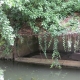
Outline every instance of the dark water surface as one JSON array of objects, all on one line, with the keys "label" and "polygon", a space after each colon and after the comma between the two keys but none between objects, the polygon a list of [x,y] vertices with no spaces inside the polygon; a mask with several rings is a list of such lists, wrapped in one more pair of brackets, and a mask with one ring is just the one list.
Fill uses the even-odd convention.
[{"label": "dark water surface", "polygon": [[61,70],[57,69],[51,69],[47,66],[40,65],[36,65],[23,63],[19,63],[17,62],[13,63],[12,61],[7,61],[9,60],[5,61],[0,60],[0,70],[4,70],[5,71],[1,74],[0,75],[0,80],[80,80],[80,69],[59,69]]}]

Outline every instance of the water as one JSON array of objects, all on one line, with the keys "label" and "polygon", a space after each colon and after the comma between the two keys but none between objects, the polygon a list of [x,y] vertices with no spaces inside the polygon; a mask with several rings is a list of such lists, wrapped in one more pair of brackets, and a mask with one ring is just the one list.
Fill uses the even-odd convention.
[{"label": "water", "polygon": [[20,63],[14,63],[11,61],[1,61],[0,59],[0,69],[2,72],[0,75],[0,80],[80,80],[80,70],[78,69],[59,69],[61,70],[57,69],[51,69],[47,66],[37,65],[30,64]]}]

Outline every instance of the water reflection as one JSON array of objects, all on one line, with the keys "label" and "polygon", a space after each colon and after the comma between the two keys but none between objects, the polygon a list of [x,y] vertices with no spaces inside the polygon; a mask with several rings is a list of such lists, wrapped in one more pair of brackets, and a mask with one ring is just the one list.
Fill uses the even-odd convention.
[{"label": "water reflection", "polygon": [[0,80],[4,80],[4,70],[0,68]]},{"label": "water reflection", "polygon": [[79,70],[75,69],[59,69],[61,70],[57,69],[50,69],[49,67],[37,65],[30,64],[20,63],[14,63],[11,61],[0,61],[0,66],[2,70],[6,70],[0,75],[4,78],[2,79],[0,79],[1,80],[80,80],[80,70],[78,69]]}]

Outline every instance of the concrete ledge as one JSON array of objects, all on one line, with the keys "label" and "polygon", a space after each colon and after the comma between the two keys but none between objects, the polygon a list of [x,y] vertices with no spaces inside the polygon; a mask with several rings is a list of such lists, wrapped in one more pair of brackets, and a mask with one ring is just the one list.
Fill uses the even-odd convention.
[{"label": "concrete ledge", "polygon": [[[25,58],[19,57],[21,58],[15,58],[15,61],[20,62],[30,63],[37,64],[49,65],[53,64],[51,63],[54,62],[54,60],[50,59],[42,59],[30,58]],[[76,61],[68,60],[59,60],[59,62],[61,65],[62,66],[67,67],[71,67],[76,68],[74,67],[79,68],[80,68],[80,61]]]}]

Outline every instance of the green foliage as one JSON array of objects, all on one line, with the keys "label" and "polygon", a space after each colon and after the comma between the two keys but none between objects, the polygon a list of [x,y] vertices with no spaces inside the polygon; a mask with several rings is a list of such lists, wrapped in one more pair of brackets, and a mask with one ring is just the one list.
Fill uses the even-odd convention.
[{"label": "green foliage", "polygon": [[[0,47],[6,45],[7,45],[11,46],[9,45],[13,46],[14,45],[14,41],[15,35],[13,32],[14,31],[12,27],[10,26],[10,22],[8,18],[7,17],[7,16],[3,10],[3,7],[4,1],[0,1]],[[9,47],[4,47],[7,48],[5,50]],[[10,49],[11,48],[9,48],[9,49]],[[6,51],[6,53],[7,53],[7,52]]]},{"label": "green foliage", "polygon": [[15,35],[13,33],[13,29],[10,25],[9,27],[9,21],[6,16],[2,10],[0,10],[1,14],[0,12],[0,20],[1,18],[0,23],[2,24],[0,24],[2,39],[3,37],[6,41],[7,39],[7,41],[10,45],[14,45],[14,39]]},{"label": "green foliage", "polygon": [[[64,37],[67,32],[71,31],[72,33],[76,31],[77,31],[78,34],[79,32],[78,25],[79,23],[78,18],[80,17],[75,16],[75,14],[73,13],[77,12],[80,13],[80,0],[3,0],[5,1],[1,4],[0,5],[1,6],[0,9],[0,29],[1,33],[0,33],[2,38],[4,38],[7,42],[8,44],[13,45],[14,43],[14,41],[15,35],[12,33],[17,31],[22,27],[23,27],[24,24],[29,26],[30,26],[34,33],[39,35],[42,34],[43,34],[43,37],[39,36],[39,44],[41,48],[45,55],[46,57],[46,51],[49,47],[51,44],[53,38],[54,38],[53,51],[52,58],[56,58],[58,59],[60,57],[57,46],[58,45],[58,41],[57,36],[59,36],[63,34],[64,34],[63,37],[63,45],[66,52],[66,47],[67,49],[65,42],[66,44],[65,39],[65,37]],[[74,17],[65,24],[64,25],[60,22],[63,22],[65,19],[66,18],[70,16],[74,16]],[[71,46],[70,37],[68,40],[68,49],[70,50]],[[51,35],[51,39],[48,43],[47,41],[47,38],[50,34]],[[44,45],[42,48],[42,38],[44,38]],[[75,43],[76,45],[76,42]]]}]

